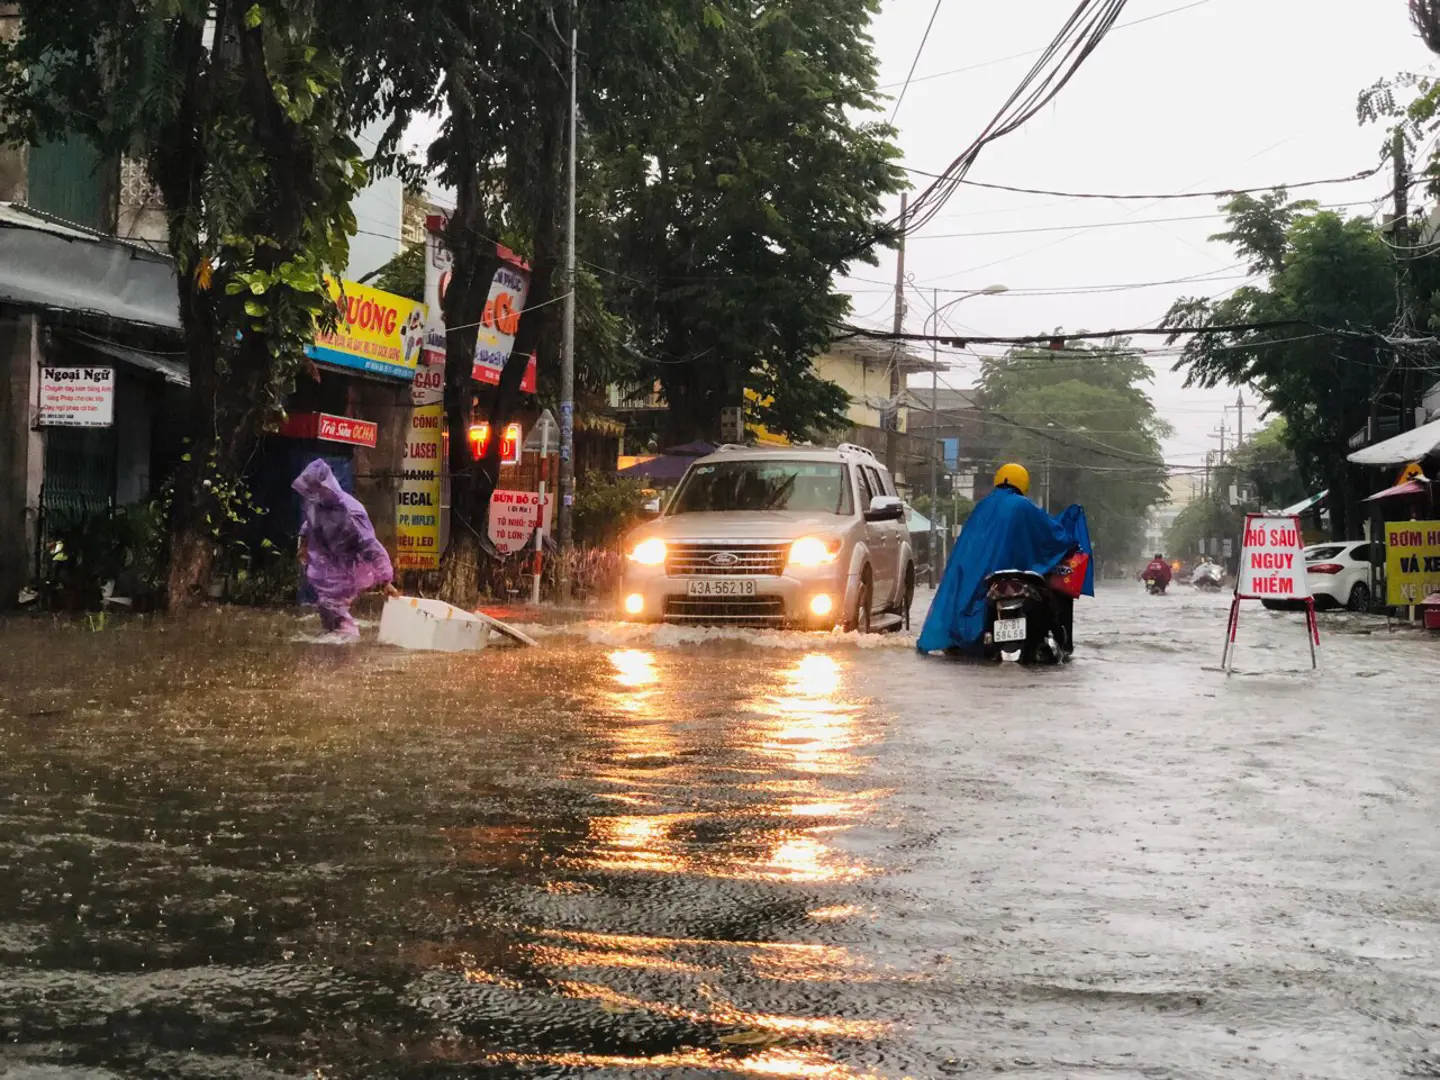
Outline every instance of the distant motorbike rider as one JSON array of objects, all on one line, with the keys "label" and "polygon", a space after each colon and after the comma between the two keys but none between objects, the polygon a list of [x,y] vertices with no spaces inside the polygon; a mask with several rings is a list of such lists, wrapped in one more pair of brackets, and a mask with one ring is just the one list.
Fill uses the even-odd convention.
[{"label": "distant motorbike rider", "polygon": [[[1030,484],[1028,470],[1014,463],[1003,465],[995,474],[995,490],[977,504],[952,550],[936,597],[930,608],[917,647],[923,653],[950,651],[978,654],[983,650],[987,611],[986,580],[1000,570],[1028,571],[1044,576],[1051,574],[1075,552],[1092,553],[1084,509],[1071,505],[1056,519],[1026,498]],[[1064,639],[1061,646],[1068,652],[1073,645],[1073,600],[1052,589],[1055,620]],[[1093,562],[1087,562],[1081,592],[1093,596]]]},{"label": "distant motorbike rider", "polygon": [[1172,578],[1172,570],[1162,553],[1156,553],[1142,574],[1142,580],[1148,583],[1155,582],[1160,592],[1169,586]]}]

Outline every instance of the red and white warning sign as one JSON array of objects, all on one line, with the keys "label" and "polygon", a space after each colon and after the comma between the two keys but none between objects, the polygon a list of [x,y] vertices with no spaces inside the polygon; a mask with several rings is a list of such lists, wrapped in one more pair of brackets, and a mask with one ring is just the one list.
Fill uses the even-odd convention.
[{"label": "red and white warning sign", "polygon": [[1242,554],[1235,594],[1242,599],[1260,599],[1305,600],[1309,594],[1304,557],[1304,543],[1298,519],[1287,515],[1264,516],[1252,514],[1247,516],[1242,542]]},{"label": "red and white warning sign", "polygon": [[1318,628],[1313,599],[1310,595],[1304,552],[1304,541],[1299,518],[1292,515],[1248,514],[1242,538],[1239,570],[1229,618],[1222,664],[1228,671],[1233,660],[1241,602],[1247,600],[1294,602],[1306,612],[1306,633],[1309,641],[1313,668],[1317,666]]}]

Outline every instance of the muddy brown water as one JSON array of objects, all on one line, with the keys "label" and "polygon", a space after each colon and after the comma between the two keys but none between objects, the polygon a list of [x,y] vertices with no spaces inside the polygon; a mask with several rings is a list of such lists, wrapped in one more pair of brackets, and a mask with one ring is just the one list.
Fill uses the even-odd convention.
[{"label": "muddy brown water", "polygon": [[0,621],[0,1071],[6,1077],[934,1077],[1007,1073],[1038,1077],[1384,1077],[1440,1075],[1440,719],[1430,694],[1440,645],[1361,616],[1326,617],[1322,673],[1311,676],[1298,617],[1246,611],[1237,676],[1216,672],[1226,599],[1118,586],[1079,609],[1077,662],[1061,671],[982,667],[918,658],[909,639],[634,628],[599,622],[541,629],[542,648],[453,657],[309,644],[312,625],[288,615],[223,612],[91,629],[30,619]]}]

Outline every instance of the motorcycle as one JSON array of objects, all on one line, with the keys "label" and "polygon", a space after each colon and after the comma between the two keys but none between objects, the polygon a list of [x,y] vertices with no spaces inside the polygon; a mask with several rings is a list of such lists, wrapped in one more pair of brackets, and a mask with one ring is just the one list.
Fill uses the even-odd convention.
[{"label": "motorcycle", "polygon": [[1145,583],[1148,595],[1163,595],[1168,587],[1168,583],[1162,579],[1158,578],[1145,578]]},{"label": "motorcycle", "polygon": [[1224,570],[1213,564],[1201,564],[1192,574],[1191,582],[1198,590],[1214,592],[1221,590],[1223,584]]},{"label": "motorcycle", "polygon": [[984,581],[986,600],[986,628],[983,640],[986,657],[1007,662],[1060,664],[1070,656],[1069,632],[1059,622],[1057,596],[1044,577],[1031,571],[1003,570],[990,575]]}]

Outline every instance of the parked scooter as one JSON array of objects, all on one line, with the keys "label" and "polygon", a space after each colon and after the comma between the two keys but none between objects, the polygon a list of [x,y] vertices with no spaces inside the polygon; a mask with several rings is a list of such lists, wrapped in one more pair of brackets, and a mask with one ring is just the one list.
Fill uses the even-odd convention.
[{"label": "parked scooter", "polygon": [[1007,662],[1059,664],[1068,658],[1072,650],[1070,627],[1061,625],[1060,613],[1067,598],[1059,597],[1042,575],[1030,571],[1001,570],[985,578],[986,606],[985,656]]}]

